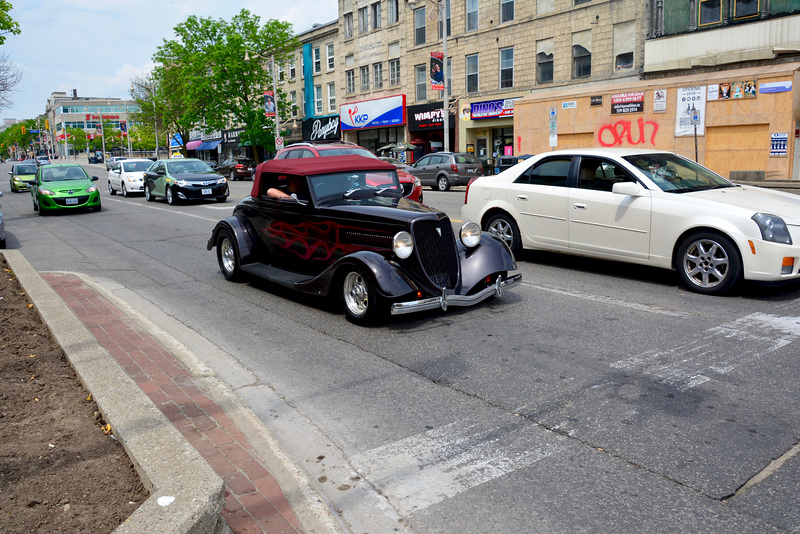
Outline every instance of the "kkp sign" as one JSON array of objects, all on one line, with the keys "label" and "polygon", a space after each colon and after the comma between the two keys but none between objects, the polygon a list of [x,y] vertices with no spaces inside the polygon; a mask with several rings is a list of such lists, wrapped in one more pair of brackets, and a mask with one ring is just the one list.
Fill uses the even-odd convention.
[{"label": "kkp sign", "polygon": [[405,94],[349,104],[340,106],[340,123],[342,131],[358,129],[397,126],[405,124],[406,120],[405,109]]}]

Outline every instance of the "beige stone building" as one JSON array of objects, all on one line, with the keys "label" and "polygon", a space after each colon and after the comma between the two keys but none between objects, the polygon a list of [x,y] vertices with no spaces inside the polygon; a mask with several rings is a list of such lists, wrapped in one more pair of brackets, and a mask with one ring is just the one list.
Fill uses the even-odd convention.
[{"label": "beige stone building", "polygon": [[[314,123],[328,133],[335,131],[329,121],[338,116],[340,133],[333,135],[377,150],[387,145],[404,144],[398,154],[413,160],[449,145],[451,150],[473,152],[490,167],[502,155],[519,155],[577,146],[638,146],[672,150],[695,158],[694,118],[698,119],[697,158],[727,177],[799,178],[797,64],[800,60],[800,3],[795,0],[545,0],[441,0],[338,0],[339,19],[300,34],[304,52],[298,51],[296,67],[307,57],[314,69],[309,82],[304,75],[283,75],[282,89],[297,99],[297,117],[304,129],[292,128],[292,140],[308,139]],[[447,92],[449,143],[445,143],[444,92],[431,89],[432,53],[445,53],[442,33],[446,33],[446,58],[443,62]]]}]

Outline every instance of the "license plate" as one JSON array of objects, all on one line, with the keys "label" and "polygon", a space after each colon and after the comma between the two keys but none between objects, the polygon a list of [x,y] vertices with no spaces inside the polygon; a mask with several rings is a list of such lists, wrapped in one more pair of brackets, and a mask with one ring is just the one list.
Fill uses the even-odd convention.
[{"label": "license plate", "polygon": [[475,173],[476,169],[467,169],[468,171],[468,173]]},{"label": "license plate", "polygon": [[65,205],[77,205],[78,203],[78,199],[76,198],[67,198],[65,203],[67,204]]},{"label": "license plate", "polygon": [[211,195],[212,193],[212,189],[208,188],[210,189],[202,189],[201,194],[204,195]]}]

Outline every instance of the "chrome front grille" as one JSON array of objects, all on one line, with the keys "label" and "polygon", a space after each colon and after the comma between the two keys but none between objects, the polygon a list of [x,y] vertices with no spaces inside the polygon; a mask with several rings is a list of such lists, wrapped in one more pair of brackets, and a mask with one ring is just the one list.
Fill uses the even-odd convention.
[{"label": "chrome front grille", "polygon": [[429,280],[436,286],[440,288],[453,288],[457,282],[458,274],[458,257],[451,225],[448,217],[439,221],[433,220],[416,221],[413,225],[412,229],[415,242],[415,247],[422,267]]}]

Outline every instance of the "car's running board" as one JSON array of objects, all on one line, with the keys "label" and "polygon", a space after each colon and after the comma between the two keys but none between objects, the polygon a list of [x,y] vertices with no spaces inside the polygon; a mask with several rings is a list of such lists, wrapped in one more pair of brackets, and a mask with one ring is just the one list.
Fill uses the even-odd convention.
[{"label": "car's running board", "polygon": [[309,276],[306,274],[290,272],[267,265],[258,263],[241,265],[241,270],[266,280],[292,289],[296,289],[295,284],[309,280]]}]

